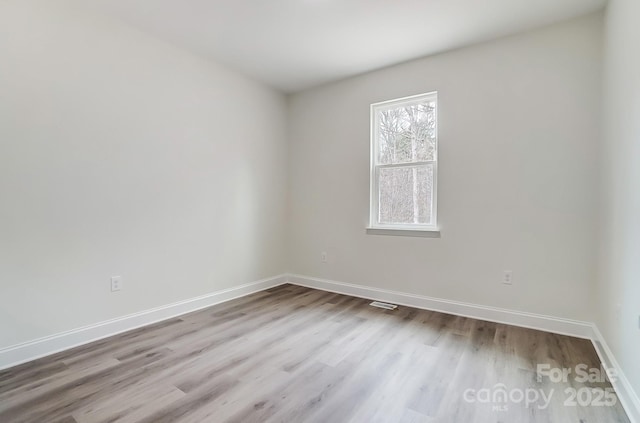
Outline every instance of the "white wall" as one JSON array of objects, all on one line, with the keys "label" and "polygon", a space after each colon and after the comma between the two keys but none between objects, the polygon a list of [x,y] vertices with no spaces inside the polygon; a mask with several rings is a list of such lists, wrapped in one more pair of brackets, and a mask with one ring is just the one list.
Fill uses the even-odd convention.
[{"label": "white wall", "polygon": [[[284,271],[284,208],[286,188],[285,137],[286,102],[282,95],[258,83],[122,25],[78,10],[78,3],[23,0],[0,1],[0,348],[13,344],[278,274]],[[110,294],[109,277],[122,274],[126,289]]]},{"label": "white wall", "polygon": [[[583,320],[592,320],[592,293],[595,283],[597,246],[601,64],[602,15],[595,14],[555,26],[403,64],[295,94],[289,98],[290,126],[289,270],[299,274],[455,300]],[[369,103],[436,90],[439,94],[440,165],[438,202],[441,233],[440,239],[366,235],[369,201]],[[504,286],[500,283],[503,269],[513,270],[514,286]],[[328,251],[329,263],[320,263],[320,251]]]},{"label": "white wall", "polygon": [[601,270],[597,293],[599,314],[597,324],[636,393],[640,393],[640,263],[640,58],[638,46],[640,39],[640,3],[636,0],[611,0],[607,8],[605,32],[605,76],[604,151],[606,158],[603,191],[603,238],[601,253]]}]

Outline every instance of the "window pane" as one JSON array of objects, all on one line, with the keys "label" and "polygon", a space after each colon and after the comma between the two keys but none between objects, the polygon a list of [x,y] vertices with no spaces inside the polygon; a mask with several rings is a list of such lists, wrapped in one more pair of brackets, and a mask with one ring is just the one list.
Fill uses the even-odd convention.
[{"label": "window pane", "polygon": [[379,224],[431,224],[432,210],[433,166],[429,165],[379,169]]},{"label": "window pane", "polygon": [[377,111],[378,147],[378,164],[390,164],[420,161],[435,160],[436,130],[436,103],[433,101],[412,105]]}]

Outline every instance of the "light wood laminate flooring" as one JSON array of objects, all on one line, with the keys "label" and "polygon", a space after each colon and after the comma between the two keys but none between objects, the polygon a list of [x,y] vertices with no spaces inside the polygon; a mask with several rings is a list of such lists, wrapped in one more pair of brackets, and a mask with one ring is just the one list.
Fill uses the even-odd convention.
[{"label": "light wood laminate flooring", "polygon": [[[150,423],[173,422],[352,422],[459,423],[521,422],[600,423],[629,421],[619,403],[612,406],[580,405],[593,390],[611,388],[608,382],[580,383],[571,373],[566,382],[553,383],[547,378],[537,380],[537,364],[549,364],[551,368],[600,367],[596,352],[588,340],[406,307],[391,312],[369,306],[367,300],[290,285],[284,285],[163,322],[134,330],[0,372],[0,423],[38,422],[67,423],[111,422]],[[542,399],[528,405],[519,400],[518,390],[533,400],[533,391],[551,396],[547,407]],[[575,405],[565,405],[573,390],[583,396]],[[509,395],[505,403],[498,393],[501,388]],[[487,401],[486,395],[495,396],[498,401]]]}]

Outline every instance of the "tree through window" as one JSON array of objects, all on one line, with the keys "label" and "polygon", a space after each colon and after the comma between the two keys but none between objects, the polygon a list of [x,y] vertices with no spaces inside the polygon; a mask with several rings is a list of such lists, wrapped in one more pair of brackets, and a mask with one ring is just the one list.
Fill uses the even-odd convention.
[{"label": "tree through window", "polygon": [[371,162],[371,228],[436,230],[437,129],[437,93],[430,93],[371,105]]}]

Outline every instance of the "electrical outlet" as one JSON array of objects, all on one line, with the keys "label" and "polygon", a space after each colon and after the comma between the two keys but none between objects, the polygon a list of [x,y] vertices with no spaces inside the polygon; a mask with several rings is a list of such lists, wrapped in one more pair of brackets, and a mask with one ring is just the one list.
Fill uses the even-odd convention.
[{"label": "electrical outlet", "polygon": [[114,292],[122,290],[123,286],[122,285],[122,277],[120,276],[114,276],[112,277],[111,278],[111,291]]},{"label": "electrical outlet", "polygon": [[503,273],[503,278],[502,283],[506,285],[512,285],[513,281],[513,272],[510,270],[505,270]]},{"label": "electrical outlet", "polygon": [[323,263],[327,263],[328,261],[327,253],[326,252],[322,252],[321,255],[321,262]]}]

